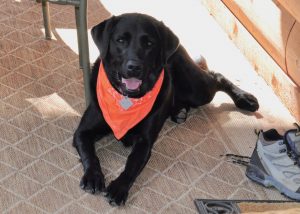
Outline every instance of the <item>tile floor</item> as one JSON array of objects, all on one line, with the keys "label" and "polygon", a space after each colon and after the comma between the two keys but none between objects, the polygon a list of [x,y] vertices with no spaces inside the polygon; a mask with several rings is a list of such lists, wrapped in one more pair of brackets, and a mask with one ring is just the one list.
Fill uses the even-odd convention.
[{"label": "tile floor", "polygon": [[[74,16],[73,8],[68,6],[51,5],[51,17],[55,40],[45,41],[42,29],[41,5],[31,0],[0,0],[0,193],[0,212],[7,213],[120,213],[196,213],[193,201],[196,198],[241,199],[286,199],[272,189],[265,189],[247,179],[244,174],[246,168],[227,162],[221,155],[229,152],[239,154],[250,155],[255,143],[256,137],[253,132],[254,128],[267,128],[278,124],[279,128],[284,129],[294,120],[262,80],[255,73],[238,51],[221,32],[219,41],[225,41],[226,47],[237,55],[228,55],[227,63],[237,59],[244,60],[249,74],[229,73],[235,83],[257,94],[261,104],[259,113],[251,114],[236,110],[229,98],[220,93],[209,106],[193,110],[185,124],[177,125],[170,121],[166,123],[160,137],[155,146],[149,163],[132,188],[126,206],[119,208],[111,207],[102,196],[85,193],[79,187],[79,181],[83,172],[77,153],[71,145],[73,133],[85,108],[83,93],[82,73],[78,66],[78,56],[70,44],[76,44]],[[126,149],[116,142],[111,135],[96,144],[98,155],[108,182],[117,176],[122,170],[130,149]],[[88,22],[89,28],[111,15],[97,0],[89,0],[89,11]],[[208,54],[209,64],[218,69],[218,58],[213,58]],[[210,16],[203,13],[215,30],[219,29]],[[253,82],[245,81],[249,76]],[[74,34],[67,34],[71,29]]]}]

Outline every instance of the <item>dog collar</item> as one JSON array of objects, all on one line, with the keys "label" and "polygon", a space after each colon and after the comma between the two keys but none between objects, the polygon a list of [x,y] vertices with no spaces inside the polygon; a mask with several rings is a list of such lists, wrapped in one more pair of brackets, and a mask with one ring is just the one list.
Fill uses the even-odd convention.
[{"label": "dog collar", "polygon": [[162,85],[164,77],[164,69],[162,69],[161,73],[157,81],[151,91],[147,92],[143,97],[139,98],[129,98],[124,96],[114,89],[110,83],[108,79],[102,62],[101,62],[98,75],[96,91],[97,95],[98,103],[102,111],[105,120],[108,124],[112,130],[115,136],[118,140],[122,138],[127,132],[145,118],[151,110],[157,97]]}]

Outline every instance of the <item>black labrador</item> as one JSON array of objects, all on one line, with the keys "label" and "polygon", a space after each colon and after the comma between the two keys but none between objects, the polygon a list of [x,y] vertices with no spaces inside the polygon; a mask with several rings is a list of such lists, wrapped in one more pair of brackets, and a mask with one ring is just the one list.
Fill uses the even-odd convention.
[{"label": "black labrador", "polygon": [[[81,188],[92,193],[99,192],[105,192],[110,203],[119,205],[125,203],[130,188],[149,160],[152,148],[166,119],[170,116],[173,121],[180,123],[185,121],[189,109],[205,105],[211,101],[217,91],[222,91],[228,94],[238,108],[253,112],[260,108],[257,99],[252,95],[242,90],[229,81],[221,74],[213,72],[200,66],[191,59],[184,48],[180,45],[179,40],[173,32],[161,22],[147,15],[133,13],[112,17],[93,27],[91,33],[94,41],[100,51],[100,55],[94,65],[91,80],[92,101],[83,115],[79,126],[74,135],[74,145],[79,153],[84,169],[84,174],[80,183]],[[133,146],[131,153],[128,157],[124,171],[105,188],[104,177],[94,147],[94,143],[113,131],[107,123],[99,106],[96,88],[98,74],[100,63],[104,66],[107,78],[115,90],[120,94],[130,98],[140,98],[153,88],[163,68],[164,70],[164,77],[162,85],[151,110],[141,121],[127,132],[120,140],[126,146]],[[130,79],[131,83],[126,81]]]}]

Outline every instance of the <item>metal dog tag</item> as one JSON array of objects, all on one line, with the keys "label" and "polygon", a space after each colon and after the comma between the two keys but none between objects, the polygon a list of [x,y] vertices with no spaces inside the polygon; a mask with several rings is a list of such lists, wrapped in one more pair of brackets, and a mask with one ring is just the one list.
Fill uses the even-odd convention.
[{"label": "metal dog tag", "polygon": [[133,104],[131,100],[126,96],[124,96],[119,102],[121,107],[125,110],[129,109]]}]

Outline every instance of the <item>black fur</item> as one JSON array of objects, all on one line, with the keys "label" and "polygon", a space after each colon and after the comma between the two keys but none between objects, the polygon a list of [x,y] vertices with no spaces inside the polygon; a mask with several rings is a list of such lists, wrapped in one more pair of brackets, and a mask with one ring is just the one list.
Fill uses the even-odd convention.
[{"label": "black fur", "polygon": [[[234,85],[221,74],[202,69],[190,58],[186,51],[179,43],[178,39],[169,28],[162,23],[149,16],[138,14],[126,14],[119,16],[113,17],[92,28],[92,36],[101,53],[94,65],[91,81],[92,101],[83,116],[79,126],[74,135],[74,144],[81,158],[84,169],[84,174],[79,185],[85,190],[93,193],[104,191],[109,199],[110,203],[119,205],[125,203],[130,188],[150,158],[151,150],[166,119],[170,117],[177,122],[184,122],[190,107],[197,107],[209,103],[217,91],[224,91],[232,98],[236,106],[242,109],[253,112],[259,108],[257,99],[252,95],[240,89]],[[158,78],[160,72],[164,67],[165,75],[162,87],[150,113],[121,139],[125,146],[133,145],[133,149],[127,160],[125,168],[118,178],[111,182],[106,189],[98,157],[95,152],[94,143],[112,131],[104,119],[97,100],[96,91],[96,84],[99,66],[102,59],[108,78],[113,86],[121,93],[134,98],[141,97],[151,89]],[[142,84],[138,90],[128,90],[121,82],[121,77],[126,78],[134,77],[142,80]],[[127,66],[133,61],[138,69],[132,69]]]}]

